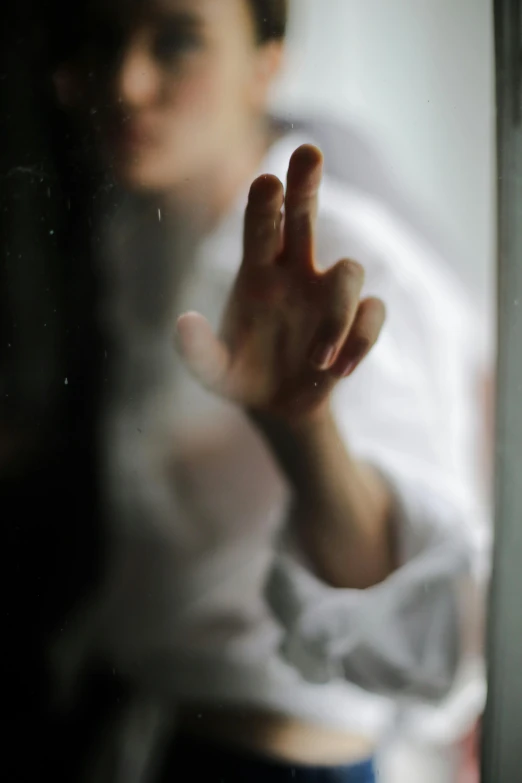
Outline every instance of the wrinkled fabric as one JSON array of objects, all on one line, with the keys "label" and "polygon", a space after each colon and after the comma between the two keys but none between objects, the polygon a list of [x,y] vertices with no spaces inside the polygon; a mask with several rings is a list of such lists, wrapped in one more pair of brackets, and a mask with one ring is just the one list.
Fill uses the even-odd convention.
[{"label": "wrinkled fabric", "polygon": [[[203,241],[169,244],[167,215],[160,224],[135,220],[130,206],[122,210],[103,239],[107,294],[103,315],[115,347],[109,355],[103,433],[104,492],[108,512],[109,566],[72,645],[64,637],[60,650],[77,672],[90,654],[103,658],[152,702],[168,706],[169,715],[180,700],[249,705],[379,739],[396,722],[401,705],[435,705],[451,695],[465,662],[480,660],[480,647],[469,646],[464,628],[480,614],[489,540],[484,501],[478,490],[480,414],[477,395],[478,373],[484,362],[483,331],[456,280],[438,257],[382,206],[326,177],[321,189],[316,239],[318,263],[325,268],[344,256],[357,259],[366,269],[365,295],[381,296],[387,305],[387,322],[378,344],[356,372],[336,388],[333,405],[339,429],[352,455],[371,462],[382,474],[396,497],[395,529],[400,548],[400,567],[383,583],[365,591],[333,589],[319,580],[301,554],[297,532],[288,528],[290,490],[266,444],[242,411],[208,394],[188,374],[172,347],[176,316],[187,310],[199,310],[217,328],[241,259],[242,222],[246,191],[228,216]],[[302,139],[291,135],[274,145],[261,169],[285,179],[289,156]],[[164,244],[149,257],[147,235],[165,230]]]}]

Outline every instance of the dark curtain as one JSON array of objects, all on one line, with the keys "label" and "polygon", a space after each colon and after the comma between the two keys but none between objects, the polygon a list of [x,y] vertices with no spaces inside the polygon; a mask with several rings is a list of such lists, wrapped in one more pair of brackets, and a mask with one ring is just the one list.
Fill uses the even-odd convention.
[{"label": "dark curtain", "polygon": [[97,467],[97,429],[100,389],[104,379],[107,345],[96,319],[99,286],[92,263],[92,215],[97,183],[85,173],[77,140],[49,97],[48,66],[54,54],[45,28],[46,8],[35,0],[10,0],[2,8],[2,44],[0,48],[0,224],[1,246],[0,283],[0,516],[4,541],[2,546],[4,653],[4,699],[7,735],[3,744],[2,778],[11,781],[77,781],[100,718],[119,697],[113,681],[95,675],[72,712],[62,713],[54,706],[55,686],[48,663],[49,643],[64,631],[71,611],[96,581],[104,563]]}]

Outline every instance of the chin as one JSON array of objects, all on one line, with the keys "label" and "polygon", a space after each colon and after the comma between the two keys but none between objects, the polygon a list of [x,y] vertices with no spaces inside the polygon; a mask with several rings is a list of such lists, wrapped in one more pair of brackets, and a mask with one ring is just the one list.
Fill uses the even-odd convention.
[{"label": "chin", "polygon": [[129,191],[140,193],[146,193],[163,192],[168,191],[172,184],[166,179],[164,171],[160,172],[144,165],[128,164],[113,164],[111,167],[112,174],[117,183]]},{"label": "chin", "polygon": [[112,149],[107,146],[101,152],[107,168],[115,182],[124,188],[134,192],[163,192],[169,190],[176,178],[171,176],[165,165],[164,155],[158,154],[144,154],[115,148],[112,144]]}]

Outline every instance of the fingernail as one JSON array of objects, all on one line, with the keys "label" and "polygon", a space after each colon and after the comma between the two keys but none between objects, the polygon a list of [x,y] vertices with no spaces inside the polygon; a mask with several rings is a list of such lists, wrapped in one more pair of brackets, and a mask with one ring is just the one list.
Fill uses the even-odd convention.
[{"label": "fingernail", "polygon": [[341,377],[345,378],[346,377],[350,375],[356,367],[359,361],[355,360],[351,360],[346,366],[343,372]]},{"label": "fingernail", "polygon": [[332,345],[319,345],[312,351],[311,362],[320,370],[327,369],[330,365],[336,348]]}]

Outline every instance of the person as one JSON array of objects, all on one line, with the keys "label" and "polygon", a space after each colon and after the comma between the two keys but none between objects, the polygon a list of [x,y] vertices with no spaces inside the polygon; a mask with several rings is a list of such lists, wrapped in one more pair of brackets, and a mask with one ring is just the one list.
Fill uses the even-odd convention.
[{"label": "person", "polygon": [[107,285],[100,317],[111,338],[103,424],[103,475],[111,558],[95,596],[60,641],[61,658],[77,673],[89,656],[100,656],[135,688],[135,705],[110,737],[121,749],[108,780],[147,780],[154,749],[162,748],[165,781],[190,765],[191,775],[224,781],[272,779],[374,781],[376,750],[404,705],[438,701],[450,691],[465,658],[479,654],[479,644],[463,620],[481,611],[485,527],[475,480],[476,435],[479,416],[475,384],[481,360],[475,316],[457,282],[434,253],[381,205],[322,174],[322,154],[308,139],[281,131],[267,116],[270,89],[281,68],[288,9],[285,0],[117,0],[111,4],[88,0],[63,24],[75,45],[53,73],[57,97],[91,138],[107,181],[95,229],[99,267]]}]

